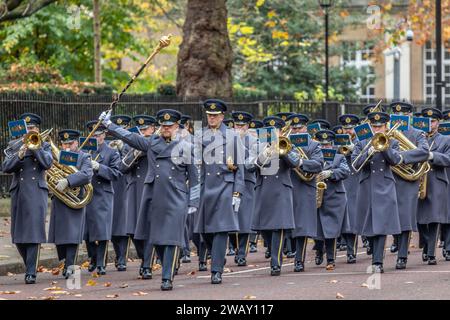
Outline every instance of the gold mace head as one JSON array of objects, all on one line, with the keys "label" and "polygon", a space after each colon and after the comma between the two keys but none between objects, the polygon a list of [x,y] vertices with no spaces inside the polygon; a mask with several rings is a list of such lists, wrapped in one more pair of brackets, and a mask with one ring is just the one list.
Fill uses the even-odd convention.
[{"label": "gold mace head", "polygon": [[172,34],[170,34],[166,36],[162,36],[160,40],[159,41],[161,48],[163,48],[169,46],[171,41]]}]

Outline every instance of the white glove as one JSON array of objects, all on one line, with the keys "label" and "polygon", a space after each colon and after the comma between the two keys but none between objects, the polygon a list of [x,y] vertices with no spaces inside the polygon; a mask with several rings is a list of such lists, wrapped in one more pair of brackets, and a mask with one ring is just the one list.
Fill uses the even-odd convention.
[{"label": "white glove", "polygon": [[319,179],[320,179],[324,180],[329,178],[330,176],[331,178],[332,172],[331,170],[325,170],[318,174]]},{"label": "white glove", "polygon": [[61,192],[66,189],[69,185],[69,183],[67,179],[63,179],[59,180],[56,186],[56,189],[60,192]]},{"label": "white glove", "polygon": [[194,207],[189,206],[188,209],[188,214],[191,214],[196,212],[198,210],[196,209],[198,208]]},{"label": "white glove", "polygon": [[103,112],[102,113],[99,118],[100,121],[107,127],[112,123],[110,119],[111,117],[112,110],[108,110]]},{"label": "white glove", "polygon": [[429,161],[433,160],[434,157],[433,152],[429,152],[428,160],[431,160]]},{"label": "white glove", "polygon": [[[112,148],[117,150],[120,151],[123,149],[124,144],[122,140],[115,140],[115,141],[112,146]],[[110,146],[111,148],[111,145]]]},{"label": "white glove", "polygon": [[18,155],[18,156],[21,161],[24,157],[27,150],[27,146],[25,144],[21,146],[19,150]]},{"label": "white glove", "polygon": [[241,202],[241,198],[237,196],[233,196],[232,201],[232,205],[234,208],[234,212],[238,213],[237,212],[239,211],[240,204]]},{"label": "white glove", "polygon": [[100,165],[97,161],[93,160],[91,160],[91,163],[94,170],[98,170]]}]

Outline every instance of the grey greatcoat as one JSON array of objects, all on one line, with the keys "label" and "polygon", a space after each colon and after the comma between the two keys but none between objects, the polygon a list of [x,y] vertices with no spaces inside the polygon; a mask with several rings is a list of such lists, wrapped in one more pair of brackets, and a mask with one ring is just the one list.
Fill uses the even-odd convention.
[{"label": "grey greatcoat", "polygon": [[[126,231],[128,235],[133,235],[135,239],[139,239],[141,240],[148,239],[149,229],[147,211],[140,211],[140,207],[144,188],[144,184],[147,173],[148,165],[147,155],[144,151],[141,156],[136,160],[132,166],[127,167],[121,164],[121,171],[126,174],[126,208],[127,212]],[[131,148],[127,144],[124,148],[124,154],[127,154]],[[142,216],[138,216],[141,212]]]},{"label": "grey greatcoat", "polygon": [[[399,209],[401,231],[417,231],[418,194],[420,181],[410,182],[405,180],[396,174],[396,186],[398,206]],[[429,148],[427,140],[423,131],[412,128],[402,133],[413,143],[418,147],[415,149],[401,152],[404,164],[413,164],[426,161],[429,154],[428,150]]]},{"label": "grey greatcoat", "polygon": [[[222,123],[218,130],[212,130],[208,128],[203,129],[201,142],[201,147],[197,146],[198,150],[202,156],[202,163],[200,173],[201,190],[200,197],[200,206],[198,214],[195,218],[195,223],[194,232],[198,233],[239,232],[239,222],[238,215],[234,210],[232,203],[232,197],[234,192],[239,192],[242,196],[245,192],[243,148],[241,140],[235,132]],[[226,163],[228,157],[232,157],[233,163],[238,169],[233,171],[229,170]]]},{"label": "grey greatcoat", "polygon": [[[83,233],[85,222],[85,207],[80,209],[72,209],[59,200],[57,197],[53,196],[52,200],[50,226],[49,227],[49,237],[48,242],[58,245],[67,244],[77,244],[82,243],[83,237]],[[82,152],[78,152],[79,156],[76,167],[79,171],[66,177],[69,183],[69,187],[81,187],[90,183],[93,173],[90,155]],[[82,192],[79,197],[83,196]]]},{"label": "grey greatcoat", "polygon": [[[391,140],[390,146],[386,151],[375,153],[362,169],[360,175],[357,209],[358,214],[357,219],[357,227],[358,233],[365,236],[388,235],[395,235],[401,233],[396,193],[396,181],[390,166],[398,164],[400,160],[399,148],[397,140]],[[365,140],[357,143],[352,154],[352,160],[355,160],[369,140]],[[356,162],[355,167],[359,168],[363,162],[368,156],[368,147],[360,159]]]},{"label": "grey greatcoat", "polygon": [[[257,231],[270,230],[291,230],[295,228],[293,197],[293,185],[291,177],[291,169],[299,166],[299,156],[297,150],[293,150],[286,156],[280,156],[278,164],[278,170],[270,174],[264,174],[264,171],[259,168],[257,170],[257,177],[255,189],[255,196],[257,200],[255,204],[255,208],[252,225],[252,229]],[[263,143],[262,146],[261,150],[265,149]],[[273,164],[268,164],[268,166],[273,166]]]},{"label": "grey greatcoat", "polygon": [[48,205],[48,188],[45,177],[45,171],[51,167],[52,163],[52,157],[50,145],[44,141],[41,148],[34,150],[27,150],[22,160],[16,155],[9,159],[5,159],[3,163],[3,172],[8,173],[13,173],[13,179],[10,187],[11,201],[11,234],[13,243],[46,243],[45,222]]},{"label": "grey greatcoat", "polygon": [[[119,168],[121,172],[119,176],[113,182],[114,197],[113,210],[112,236],[128,236],[126,228],[127,224],[127,217],[126,188],[127,184],[126,179],[126,175],[123,174],[122,167],[122,162],[120,162]],[[121,160],[125,154],[124,151],[125,146],[121,151],[118,150],[119,155]]]},{"label": "grey greatcoat", "polygon": [[[357,207],[357,202],[359,186],[359,173],[356,172],[351,165],[352,160],[351,158],[351,154],[346,156],[347,164],[350,170],[350,175],[343,181],[346,192],[347,200],[347,213],[344,219],[341,232],[343,234],[358,234],[356,224],[357,214],[358,216]],[[358,141],[356,137],[352,142],[355,146]]]},{"label": "grey greatcoat", "polygon": [[[295,228],[292,232],[292,237],[315,237],[317,234],[317,218],[316,195],[316,180],[314,179],[308,182],[301,180],[297,173],[291,170],[291,176],[293,187],[293,202],[294,208]],[[307,173],[318,173],[322,171],[324,161],[322,151],[318,142],[311,140],[310,141],[307,147],[302,148],[309,160],[304,160],[301,169]]]},{"label": "grey greatcoat", "polygon": [[318,225],[317,238],[323,240],[336,238],[340,236],[342,227],[347,211],[347,201],[346,192],[343,181],[349,176],[350,172],[347,162],[344,156],[340,154],[336,154],[333,162],[325,162],[324,170],[332,170],[332,176],[324,181],[327,185],[327,188],[324,192],[322,206],[317,210],[318,216]]},{"label": "grey greatcoat", "polygon": [[85,240],[90,242],[110,240],[112,233],[113,208],[114,196],[113,181],[120,176],[119,165],[120,161],[120,157],[119,153],[111,148],[105,143],[100,144],[97,151],[93,153],[92,158],[94,161],[99,153],[100,155],[97,160],[100,165],[99,170],[95,171],[92,179],[92,183],[94,190],[92,201],[87,205],[86,210]]},{"label": "grey greatcoat", "polygon": [[450,137],[436,133],[434,136],[428,139],[430,150],[433,154],[433,158],[430,162],[431,168],[427,175],[427,197],[423,200],[419,200],[418,216],[417,219],[418,224],[441,223],[450,223],[450,220],[447,212],[448,206],[448,179],[445,168],[450,166]]},{"label": "grey greatcoat", "polygon": [[[244,172],[245,188],[238,214],[239,222],[239,233],[252,233],[251,227],[255,203],[255,192],[256,174],[254,170],[250,170],[245,168]],[[257,144],[257,138],[248,134],[243,137],[243,144],[245,148],[245,159],[251,159],[251,148]]]},{"label": "grey greatcoat", "polygon": [[198,172],[193,161],[193,145],[185,140],[175,139],[168,143],[160,136],[153,136],[149,139],[123,129],[112,123],[109,127],[111,134],[120,138],[132,147],[147,153],[148,166],[140,211],[147,211],[149,226],[149,242],[155,245],[169,245],[182,246],[184,238],[184,230],[186,222],[186,213],[189,207],[198,207],[200,191],[198,180]]}]

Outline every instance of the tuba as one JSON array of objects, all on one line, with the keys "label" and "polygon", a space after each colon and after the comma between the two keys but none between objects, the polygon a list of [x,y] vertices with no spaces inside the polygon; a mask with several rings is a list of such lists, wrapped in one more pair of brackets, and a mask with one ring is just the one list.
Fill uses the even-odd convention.
[{"label": "tuba", "polygon": [[59,150],[53,142],[48,134],[41,139],[45,141],[45,140],[50,144],[53,160],[51,168],[46,171],[46,178],[49,189],[52,193],[55,196],[67,206],[73,209],[80,209],[86,206],[91,201],[93,194],[93,188],[91,184],[89,184],[79,187],[71,188],[69,187],[61,192],[57,190],[56,186],[59,180],[77,172],[79,171],[73,166],[62,165],[58,162],[59,154]]}]

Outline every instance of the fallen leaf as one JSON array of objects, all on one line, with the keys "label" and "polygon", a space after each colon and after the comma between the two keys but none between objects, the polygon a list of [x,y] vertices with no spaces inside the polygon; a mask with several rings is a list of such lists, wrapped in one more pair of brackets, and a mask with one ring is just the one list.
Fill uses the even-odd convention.
[{"label": "fallen leaf", "polygon": [[75,294],[74,297],[82,297],[82,294]]},{"label": "fallen leaf", "polygon": [[0,291],[0,294],[6,294],[10,295],[13,294],[17,294],[21,292],[22,291]]},{"label": "fallen leaf", "polygon": [[60,298],[57,296],[49,296],[47,297],[41,297],[42,300],[55,300]]},{"label": "fallen leaf", "polygon": [[61,263],[57,268],[61,270],[63,270],[63,269],[65,265],[64,263]]},{"label": "fallen leaf", "polygon": [[37,272],[42,273],[47,271],[47,269],[43,266],[39,266],[37,270]]},{"label": "fallen leaf", "polygon": [[7,276],[12,277],[10,276],[15,276],[15,274],[10,272],[9,273],[8,271]]},{"label": "fallen leaf", "polygon": [[364,283],[360,286],[363,287],[368,288],[369,287],[367,283]]},{"label": "fallen leaf", "polygon": [[127,288],[128,286],[128,284],[126,283],[122,283],[120,286],[120,288]]},{"label": "fallen leaf", "polygon": [[256,299],[256,296],[248,295],[244,296],[244,299],[247,300],[251,300]]},{"label": "fallen leaf", "polygon": [[345,298],[343,294],[342,296],[342,294],[338,292],[337,294],[336,292],[336,299],[344,299]]},{"label": "fallen leaf", "polygon": [[193,270],[186,275],[191,276],[192,276],[196,274],[196,272],[197,271]]},{"label": "fallen leaf", "polygon": [[54,286],[55,285],[59,282],[57,281],[52,281],[51,284],[52,285]]},{"label": "fallen leaf", "polygon": [[63,288],[54,286],[52,287],[51,287],[43,289],[44,291],[48,291],[63,290],[61,289]]},{"label": "fallen leaf", "polygon": [[338,280],[331,280],[327,282],[333,284],[338,283]]},{"label": "fallen leaf", "polygon": [[229,268],[224,268],[224,273],[229,273],[233,272],[233,270]]},{"label": "fallen leaf", "polygon": [[92,273],[92,278],[99,278],[100,277],[98,273],[97,272],[93,272],[95,273]]},{"label": "fallen leaf", "polygon": [[117,294],[113,294],[111,295],[107,295],[106,298],[116,298],[120,296]]},{"label": "fallen leaf", "polygon": [[107,282],[103,285],[106,287],[111,287],[111,282]]},{"label": "fallen leaf", "polygon": [[60,269],[58,268],[53,268],[51,271],[52,275],[56,276],[60,274]]},{"label": "fallen leaf", "polygon": [[154,264],[152,267],[152,271],[156,271],[161,269],[161,265],[159,264]]},{"label": "fallen leaf", "polygon": [[68,295],[69,293],[66,291],[59,290],[61,291],[52,291],[52,294],[57,294],[55,295],[62,294]]},{"label": "fallen leaf", "polygon": [[90,281],[89,279],[86,285],[87,286],[96,286],[97,282],[94,280],[90,279]]},{"label": "fallen leaf", "polygon": [[326,266],[326,270],[329,271],[333,271],[335,268],[336,267],[331,264],[330,264]]},{"label": "fallen leaf", "polygon": [[410,281],[406,282],[404,283],[406,284],[414,284],[414,282]]},{"label": "fallen leaf", "polygon": [[90,261],[86,261],[81,264],[81,268],[86,269],[88,268],[90,263],[88,262]]},{"label": "fallen leaf", "polygon": [[141,296],[148,295],[148,293],[140,291],[138,292],[133,293],[133,296]]}]

